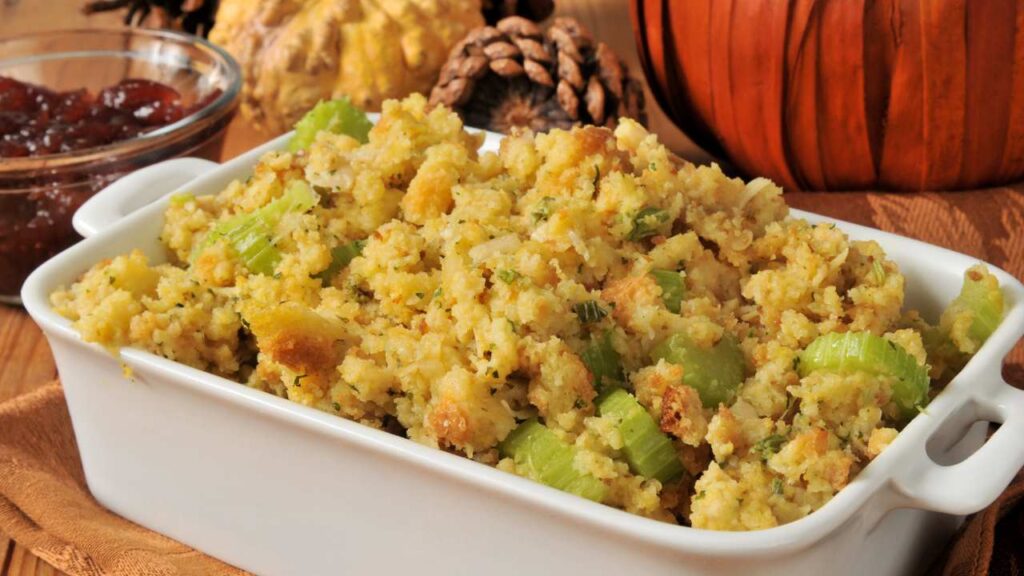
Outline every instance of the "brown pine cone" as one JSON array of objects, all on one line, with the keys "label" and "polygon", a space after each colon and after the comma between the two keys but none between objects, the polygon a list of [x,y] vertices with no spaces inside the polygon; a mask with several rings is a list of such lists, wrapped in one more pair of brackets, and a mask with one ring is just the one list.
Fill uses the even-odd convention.
[{"label": "brown pine cone", "polygon": [[430,96],[431,104],[444,104],[459,113],[467,125],[505,133],[516,127],[525,127],[537,131],[559,128],[567,129],[575,124],[593,124],[614,127],[619,116],[631,117],[645,124],[643,92],[639,82],[629,76],[622,62],[606,44],[594,41],[587,29],[573,18],[557,18],[545,32],[535,23],[521,17],[508,17],[491,26],[475,29],[454,47]]},{"label": "brown pine cone", "polygon": [[537,22],[541,21],[550,16],[554,9],[554,0],[482,0],[482,12],[487,24],[492,25],[506,17],[518,15]]},{"label": "brown pine cone", "polygon": [[87,15],[95,13],[122,10],[127,11],[124,20],[125,25],[140,26],[146,24],[160,28],[181,29],[193,34],[206,36],[212,28],[219,0],[88,0],[82,9],[83,13]]}]

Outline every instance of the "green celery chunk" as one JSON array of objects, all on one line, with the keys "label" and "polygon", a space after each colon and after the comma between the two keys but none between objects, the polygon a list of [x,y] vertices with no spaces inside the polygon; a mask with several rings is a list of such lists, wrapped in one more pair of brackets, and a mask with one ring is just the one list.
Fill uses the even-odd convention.
[{"label": "green celery chunk", "polygon": [[303,213],[308,211],[316,205],[319,199],[315,192],[311,189],[308,183],[302,180],[290,180],[283,195],[258,209],[255,213],[274,226],[284,215],[292,213]]},{"label": "green celery chunk", "polygon": [[594,387],[599,392],[614,386],[621,386],[625,380],[621,363],[621,357],[611,344],[611,333],[607,331],[600,336],[594,335],[581,354],[581,359],[594,377]]},{"label": "green celery chunk", "polygon": [[225,238],[238,254],[241,260],[249,270],[255,273],[266,275],[272,275],[280,258],[280,254],[272,242],[272,229],[264,219],[240,217],[230,228],[225,231]]},{"label": "green celery chunk", "polygon": [[685,285],[682,278],[678,272],[670,270],[660,269],[653,269],[650,273],[662,291],[662,301],[669,310],[674,313],[679,313],[681,310],[681,305],[682,301],[685,297]]},{"label": "green celery chunk", "polygon": [[698,346],[683,334],[674,334],[656,347],[651,355],[655,361],[663,359],[671,363],[682,365],[684,369],[683,384],[694,388],[699,394],[704,407],[715,409],[720,404],[730,404],[745,375],[746,360],[734,337],[727,334],[714,346],[709,349]]},{"label": "green celery chunk", "polygon": [[217,224],[197,247],[193,256],[220,240],[225,240],[235,251],[240,259],[252,273],[271,275],[280,259],[280,253],[274,245],[274,228],[283,216],[290,213],[304,213],[316,205],[318,198],[306,182],[292,179],[281,197],[250,213],[236,215]]},{"label": "green celery chunk", "polygon": [[607,486],[600,480],[590,474],[578,472],[573,465],[577,449],[560,438],[534,418],[521,423],[499,446],[501,454],[514,460],[518,469],[532,479],[554,488],[561,490],[598,502],[603,500],[607,492]]},{"label": "green celery chunk", "polygon": [[642,476],[656,479],[664,483],[674,479],[682,474],[683,467],[669,437],[659,429],[658,425],[644,407],[640,405],[634,396],[622,389],[613,389],[597,400],[597,409],[600,416],[610,416],[619,420],[618,428],[623,440],[623,452],[632,471]]},{"label": "green celery chunk", "polygon": [[916,359],[897,344],[868,332],[827,333],[814,340],[800,355],[799,370],[802,377],[818,370],[832,371],[839,373],[861,372],[894,378],[892,398],[906,420],[912,418],[927,402],[930,382],[927,367],[919,365]]},{"label": "green celery chunk", "polygon": [[191,201],[195,200],[194,194],[187,192],[172,195],[169,199],[169,204],[172,206],[181,206]]},{"label": "green celery chunk", "polygon": [[1004,310],[1004,298],[998,283],[993,276],[981,267],[977,266],[970,269],[965,273],[961,291],[958,297],[951,303],[950,307],[956,309],[967,309],[973,313],[973,319],[967,335],[980,346],[988,339],[1001,322]]},{"label": "green celery chunk", "polygon": [[321,279],[323,286],[329,286],[334,277],[343,269],[349,265],[353,259],[362,254],[362,251],[365,245],[365,240],[356,240],[333,248],[331,252],[331,262],[327,268],[315,276]]},{"label": "green celery chunk", "polygon": [[328,131],[337,134],[345,134],[354,138],[362,143],[368,142],[368,134],[373,125],[364,112],[353,105],[348,97],[343,97],[328,101],[320,101],[295,124],[295,132],[289,143],[289,151],[295,152],[306,149],[315,139],[317,133],[321,131]]}]

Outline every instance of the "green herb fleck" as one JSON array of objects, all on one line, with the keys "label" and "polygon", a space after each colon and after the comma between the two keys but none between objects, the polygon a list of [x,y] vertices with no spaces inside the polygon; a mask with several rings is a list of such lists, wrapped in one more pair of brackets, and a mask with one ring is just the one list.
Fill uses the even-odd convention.
[{"label": "green herb fleck", "polygon": [[550,217],[552,212],[552,204],[555,200],[555,198],[549,196],[545,196],[540,201],[532,213],[534,223],[538,223],[543,221],[547,221]]},{"label": "green herb fleck", "polygon": [[650,274],[662,291],[661,298],[666,307],[672,312],[678,314],[681,310],[681,305],[682,301],[685,297],[686,291],[682,278],[678,272],[670,270],[660,269],[652,269]]},{"label": "green herb fleck", "polygon": [[507,284],[511,284],[523,276],[520,273],[514,270],[508,269],[502,269],[497,271],[498,278]]},{"label": "green herb fleck", "polygon": [[783,495],[783,481],[779,478],[773,478],[771,485],[771,490],[774,495]]},{"label": "green herb fleck", "polygon": [[606,331],[602,336],[594,335],[580,354],[581,359],[594,378],[594,388],[600,392],[610,387],[621,385],[625,379],[621,363],[621,358],[611,342],[611,331]]},{"label": "green herb fleck", "polygon": [[337,402],[333,402],[333,407],[335,411],[339,411],[339,413],[341,409],[341,405]]},{"label": "green herb fleck", "polygon": [[346,244],[333,248],[331,252],[331,261],[327,269],[324,270],[315,276],[321,280],[323,286],[329,286],[332,280],[340,271],[348,266],[357,256],[361,255],[366,243],[365,240],[356,240]]},{"label": "green herb fleck", "polygon": [[662,225],[669,220],[669,216],[666,211],[653,207],[645,207],[639,211],[633,220],[633,228],[627,238],[632,241],[638,241],[656,235]]},{"label": "green herb fleck", "polygon": [[760,440],[753,446],[752,450],[759,455],[763,460],[767,460],[779,451],[781,447],[786,441],[786,437],[776,434],[772,434]]},{"label": "green herb fleck", "polygon": [[588,300],[573,305],[572,309],[576,314],[581,322],[585,324],[598,322],[607,316],[608,312],[595,300]]}]

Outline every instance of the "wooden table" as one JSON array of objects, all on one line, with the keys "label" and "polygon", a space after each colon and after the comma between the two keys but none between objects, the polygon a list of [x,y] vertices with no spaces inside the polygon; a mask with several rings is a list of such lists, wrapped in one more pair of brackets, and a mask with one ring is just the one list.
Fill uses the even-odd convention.
[{"label": "wooden table", "polygon": [[[54,379],[57,375],[50,350],[39,329],[21,308],[0,306],[0,402],[35,389]],[[78,11],[84,0],[0,0],[0,37],[33,30],[119,25],[119,16],[101,15],[86,19]],[[558,0],[559,13],[578,17],[598,37],[604,39],[621,55],[636,74],[640,74],[630,28],[625,23],[629,21],[627,3],[620,0]],[[0,576],[37,576],[61,574],[28,551],[0,533]],[[668,122],[648,93],[650,125],[669,146],[684,156],[695,161],[705,161],[708,157]],[[228,159],[268,139],[269,135],[259,133],[239,119],[229,127],[222,159]],[[869,224],[871,220],[863,215],[850,215],[841,199],[822,207],[812,194],[798,194],[789,196],[790,203],[800,207],[812,207],[828,215]],[[968,246],[959,246],[957,242],[925,235],[922,239],[972,252]],[[992,190],[993,194],[1019,195],[1024,186]],[[1013,357],[1024,360],[1024,347],[1019,346]],[[1010,269],[1011,273],[1023,275],[1024,270]]]}]

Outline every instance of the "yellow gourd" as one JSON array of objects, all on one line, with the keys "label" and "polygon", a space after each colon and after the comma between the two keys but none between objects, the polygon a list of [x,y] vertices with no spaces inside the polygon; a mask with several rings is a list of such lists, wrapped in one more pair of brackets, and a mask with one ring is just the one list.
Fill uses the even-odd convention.
[{"label": "yellow gourd", "polygon": [[241,108],[245,117],[262,128],[276,133],[285,131],[320,99],[348,95],[357,106],[376,111],[384,99],[429,91],[452,47],[472,28],[483,25],[480,0],[221,0],[215,25],[209,38],[230,52],[241,64],[244,80]]}]

